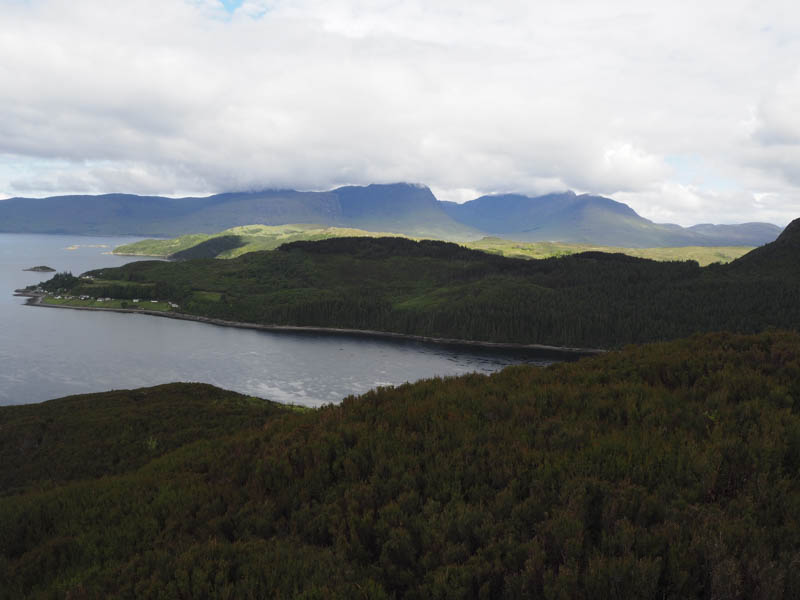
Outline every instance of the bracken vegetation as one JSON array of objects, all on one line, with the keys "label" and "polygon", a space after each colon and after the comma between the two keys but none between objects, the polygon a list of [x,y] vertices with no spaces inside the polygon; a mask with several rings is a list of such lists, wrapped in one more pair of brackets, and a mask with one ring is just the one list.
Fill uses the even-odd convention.
[{"label": "bracken vegetation", "polygon": [[753,336],[714,334],[640,347],[546,368],[516,366],[494,375],[428,380],[345,399],[341,405],[300,412],[204,386],[179,385],[68,398],[38,405],[1,408],[0,598],[659,598],[800,598],[800,335],[773,331]]}]

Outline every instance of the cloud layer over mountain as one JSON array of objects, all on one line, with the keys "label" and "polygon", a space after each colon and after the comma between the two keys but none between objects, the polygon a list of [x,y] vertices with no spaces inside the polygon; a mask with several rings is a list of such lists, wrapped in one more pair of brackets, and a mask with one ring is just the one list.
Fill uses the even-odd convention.
[{"label": "cloud layer over mountain", "polygon": [[0,192],[6,196],[111,192],[195,194],[274,187],[325,189],[352,183],[419,181],[430,185],[441,200],[464,200],[495,192],[543,193],[567,188],[611,195],[651,219],[681,223],[763,221],[785,224],[800,211],[800,11],[792,2],[664,2],[654,6],[629,1],[546,3],[503,1],[474,7],[462,2],[316,0],[220,2],[208,0],[144,0],[108,3],[97,0],[0,0]]}]

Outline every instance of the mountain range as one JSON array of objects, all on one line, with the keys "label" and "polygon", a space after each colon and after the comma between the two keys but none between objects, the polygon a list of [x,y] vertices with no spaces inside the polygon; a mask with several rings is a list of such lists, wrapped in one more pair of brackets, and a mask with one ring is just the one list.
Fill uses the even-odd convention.
[{"label": "mountain range", "polygon": [[55,233],[168,237],[190,233],[210,233],[233,227],[254,224],[275,225],[305,223],[399,233],[412,236],[467,241],[490,235],[521,241],[555,241],[631,247],[701,246],[759,246],[775,239],[782,229],[769,223],[748,223],[737,225],[702,224],[686,228],[672,224],[659,224],[643,218],[627,205],[601,196],[569,192],[533,197],[517,194],[484,196],[462,204],[437,200],[429,188],[415,184],[400,183],[342,187],[328,191],[269,190],[254,192],[223,193],[206,197],[175,198],[121,194],[57,196],[44,198],[12,198],[0,202],[0,232]]},{"label": "mountain range", "polygon": [[659,224],[643,218],[627,205],[601,196],[568,192],[535,197],[513,194],[484,196],[465,203],[441,202],[442,207],[447,214],[460,223],[474,227],[490,234],[520,241],[558,241],[632,247],[762,245],[775,239],[782,229],[769,223],[748,223],[737,225],[723,225],[701,224],[686,228],[673,224]]}]

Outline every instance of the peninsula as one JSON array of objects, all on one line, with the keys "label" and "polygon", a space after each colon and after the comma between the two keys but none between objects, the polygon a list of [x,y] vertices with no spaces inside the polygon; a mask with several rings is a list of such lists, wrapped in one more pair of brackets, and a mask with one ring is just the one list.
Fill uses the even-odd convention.
[{"label": "peninsula", "polygon": [[800,325],[800,260],[794,246],[800,245],[800,219],[791,223],[776,241],[756,249],[729,264],[700,267],[695,261],[659,262],[617,254],[589,252],[541,260],[512,259],[437,241],[414,241],[403,238],[342,238],[284,244],[274,251],[251,252],[229,260],[199,259],[180,262],[142,261],[88,272],[80,277],[59,273],[39,288],[58,303],[98,302],[105,308],[135,308],[133,304],[158,305],[184,315],[257,326],[285,326],[367,331],[444,339],[575,348],[615,348],[625,344],[678,338],[698,332],[724,330],[751,333],[772,327],[798,329]]}]

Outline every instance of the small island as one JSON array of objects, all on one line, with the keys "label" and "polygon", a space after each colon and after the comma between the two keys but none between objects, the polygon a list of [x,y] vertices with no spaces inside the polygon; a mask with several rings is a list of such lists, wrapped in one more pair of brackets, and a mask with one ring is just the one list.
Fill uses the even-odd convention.
[{"label": "small island", "polygon": [[42,265],[24,269],[22,270],[24,271],[43,272],[54,272],[57,270],[48,266]]}]

